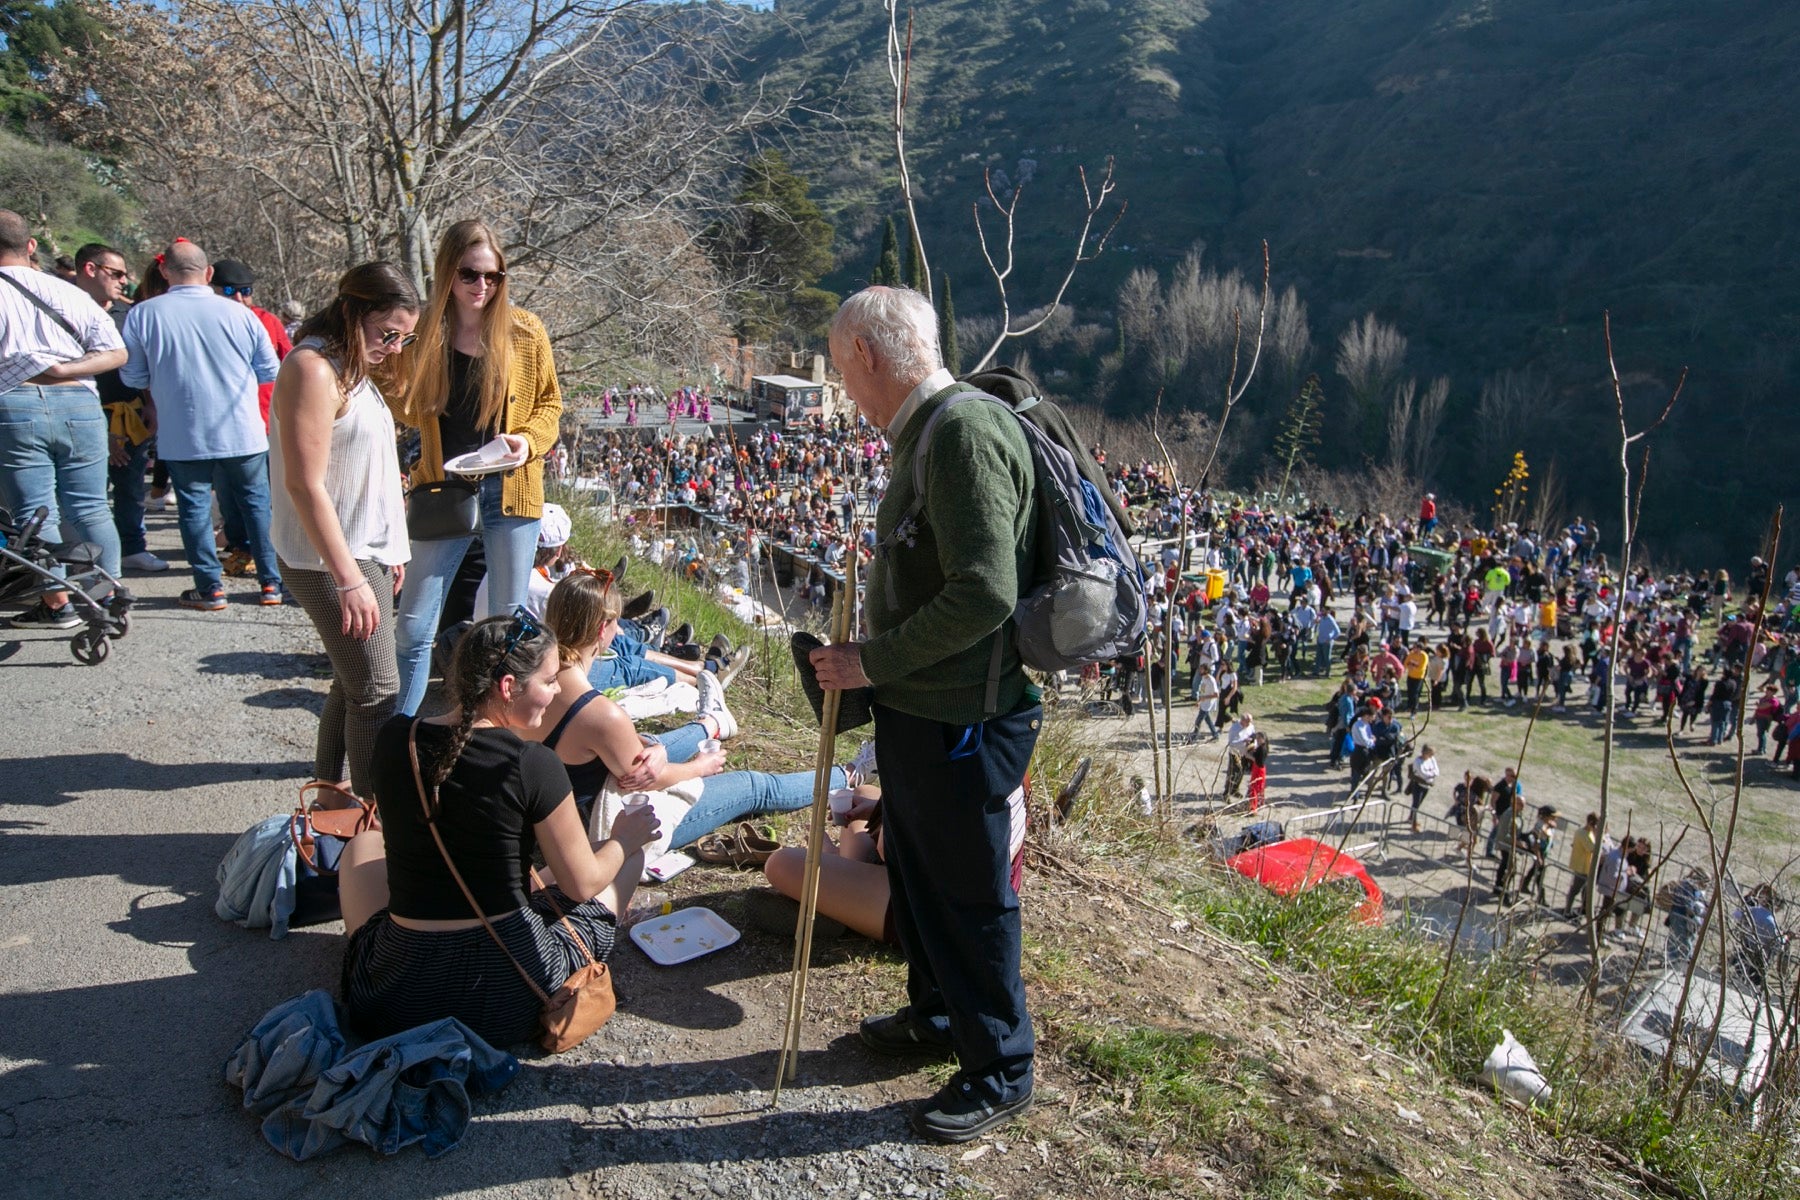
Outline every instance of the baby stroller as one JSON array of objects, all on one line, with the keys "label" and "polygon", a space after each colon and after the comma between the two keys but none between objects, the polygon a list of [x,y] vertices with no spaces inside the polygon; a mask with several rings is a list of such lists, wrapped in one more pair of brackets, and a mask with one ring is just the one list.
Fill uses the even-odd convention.
[{"label": "baby stroller", "polygon": [[46,590],[66,590],[85,624],[71,638],[71,651],[76,659],[86,665],[98,665],[108,657],[111,640],[124,637],[130,628],[129,611],[135,597],[121,582],[98,565],[99,548],[90,543],[63,545],[46,542],[41,535],[49,510],[40,506],[30,518],[21,522],[0,508],[0,606],[25,607],[36,602]]}]

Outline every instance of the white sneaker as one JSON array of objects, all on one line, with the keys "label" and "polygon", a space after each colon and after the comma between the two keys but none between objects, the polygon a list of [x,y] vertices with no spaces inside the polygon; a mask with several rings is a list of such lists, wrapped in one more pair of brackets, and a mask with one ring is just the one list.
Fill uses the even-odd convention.
[{"label": "white sneaker", "polygon": [[878,772],[875,741],[871,739],[862,742],[849,768],[858,783],[867,782],[876,776]]},{"label": "white sneaker", "polygon": [[717,726],[716,737],[721,741],[734,737],[738,731],[738,725],[725,703],[722,687],[713,673],[704,670],[699,673],[696,686],[699,694],[695,718],[704,723],[710,718]]},{"label": "white sneaker", "polygon": [[144,507],[146,512],[162,513],[168,507],[168,494],[161,496],[152,496],[145,498]]},{"label": "white sneaker", "polygon": [[147,572],[160,572],[168,569],[170,563],[146,550],[122,558],[122,566],[128,570]]}]

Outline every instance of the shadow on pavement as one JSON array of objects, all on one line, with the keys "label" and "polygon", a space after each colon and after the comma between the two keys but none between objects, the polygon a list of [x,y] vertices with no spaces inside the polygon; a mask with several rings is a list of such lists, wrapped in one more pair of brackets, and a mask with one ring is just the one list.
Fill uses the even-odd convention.
[{"label": "shadow on pavement", "polygon": [[[8,803],[20,805],[58,805],[72,803],[88,792],[129,789],[147,796],[161,796],[220,783],[298,779],[309,778],[311,761],[281,762],[229,762],[162,764],[143,761],[125,753],[99,752],[63,756],[0,760],[0,779],[8,781]],[[271,792],[270,813],[287,806],[287,798]]]}]

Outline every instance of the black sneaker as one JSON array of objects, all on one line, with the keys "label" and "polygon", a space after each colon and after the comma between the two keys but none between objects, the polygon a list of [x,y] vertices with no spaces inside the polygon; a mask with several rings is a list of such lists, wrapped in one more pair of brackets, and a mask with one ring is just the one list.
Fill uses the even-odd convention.
[{"label": "black sneaker", "polygon": [[863,1019],[858,1033],[865,1046],[878,1053],[891,1056],[925,1056],[947,1058],[954,1057],[954,1047],[947,1033],[914,1021],[908,1008],[896,1013]]},{"label": "black sneaker", "polygon": [[684,622],[668,635],[666,644],[687,645],[692,643],[694,631],[691,623]]},{"label": "black sneaker", "polygon": [[64,630],[73,628],[83,623],[72,603],[66,600],[60,608],[52,609],[41,598],[38,603],[26,611],[10,619],[9,624],[12,628],[26,629]]},{"label": "black sneaker", "polygon": [[625,619],[642,619],[653,611],[656,599],[654,590],[648,590],[626,602],[622,608],[621,617]]},{"label": "black sneaker", "polygon": [[182,607],[200,611],[221,611],[227,606],[223,590],[203,591],[196,589],[187,589],[180,593],[176,602]]},{"label": "black sneaker", "polygon": [[971,1083],[954,1080],[915,1109],[911,1119],[912,1128],[921,1135],[935,1141],[947,1143],[962,1143],[972,1140],[1020,1116],[1030,1108],[1033,1097],[1030,1091],[1010,1102],[993,1103],[979,1097]]}]

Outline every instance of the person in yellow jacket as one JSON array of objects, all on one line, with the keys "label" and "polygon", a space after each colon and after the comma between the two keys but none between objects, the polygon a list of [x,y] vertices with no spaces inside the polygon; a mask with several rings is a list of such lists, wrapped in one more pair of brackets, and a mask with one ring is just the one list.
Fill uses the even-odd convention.
[{"label": "person in yellow jacket", "polygon": [[[540,319],[509,302],[504,252],[491,230],[479,220],[454,223],[442,237],[435,257],[431,295],[417,329],[417,344],[405,357],[407,373],[392,405],[398,420],[420,431],[420,459],[410,475],[413,486],[445,478],[444,463],[501,437],[522,463],[478,479],[481,531],[488,568],[486,617],[509,614],[526,599],[543,501],[543,461],[557,440],[563,404],[548,336]],[[399,712],[417,714],[427,688],[432,647],[446,591],[473,539],[473,535],[415,541],[399,600],[395,628],[400,679]]]}]

